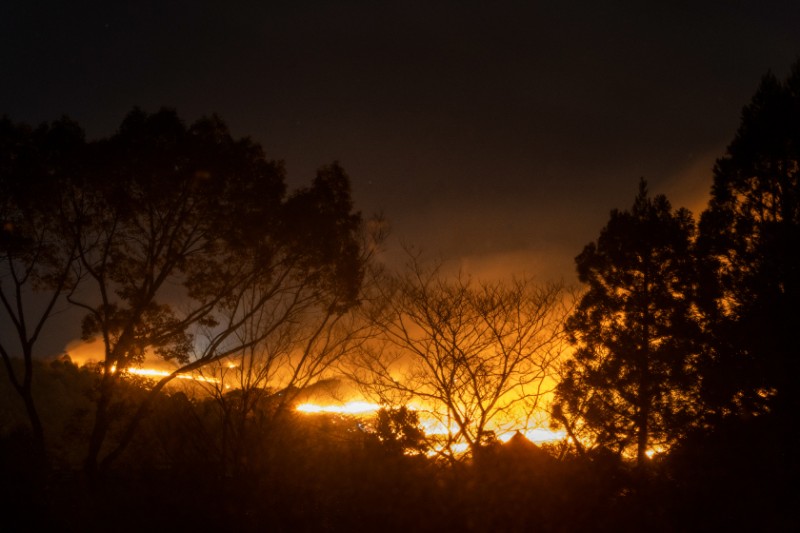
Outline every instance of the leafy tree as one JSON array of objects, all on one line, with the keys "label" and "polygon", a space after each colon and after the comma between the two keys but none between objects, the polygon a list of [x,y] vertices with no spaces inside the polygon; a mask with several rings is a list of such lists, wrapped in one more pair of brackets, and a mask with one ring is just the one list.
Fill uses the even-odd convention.
[{"label": "leafy tree", "polygon": [[561,352],[560,334],[563,311],[560,286],[552,284],[536,285],[528,279],[515,279],[510,282],[480,283],[461,277],[449,279],[436,268],[426,268],[413,257],[406,272],[379,284],[377,297],[380,307],[371,318],[379,329],[378,342],[372,344],[356,364],[355,378],[389,405],[405,405],[416,402],[438,421],[445,434],[443,453],[452,458],[455,443],[465,443],[472,449],[492,440],[494,435],[490,429],[534,416],[541,400],[549,390],[551,365]]},{"label": "leafy tree", "polygon": [[711,202],[701,218],[699,244],[707,266],[704,301],[714,339],[704,394],[708,403],[717,407],[719,413],[750,413],[769,410],[795,414],[800,404],[796,391],[800,383],[800,360],[797,356],[797,332],[800,327],[800,262],[796,258],[800,245],[800,64],[798,60],[785,81],[779,81],[771,72],[764,77],[751,102],[743,109],[740,126],[725,155],[716,162]]},{"label": "leafy tree", "polygon": [[[261,147],[248,139],[234,139],[219,118],[205,118],[187,127],[172,110],[151,114],[136,109],[125,118],[116,135],[86,144],[78,127],[67,121],[32,132],[4,121],[1,125],[2,204],[3,308],[17,332],[24,357],[31,359],[32,347],[58,298],[66,291],[68,303],[84,312],[82,338],[102,340],[104,352],[99,372],[94,423],[88,445],[86,470],[93,475],[100,459],[107,465],[124,450],[157,395],[174,377],[261,344],[280,329],[317,310],[333,321],[355,303],[363,275],[360,214],[353,211],[348,177],[337,163],[321,169],[311,185],[287,196],[282,164],[267,160]],[[154,385],[128,418],[120,416],[119,386],[129,377],[126,371],[152,354],[175,364],[175,371]],[[50,291],[44,310],[33,323],[24,304],[31,288]],[[12,355],[3,343],[3,359],[22,397],[30,396],[31,371],[18,380],[8,360]],[[119,437],[114,443],[106,439],[113,428]],[[259,330],[245,331],[258,319]]]},{"label": "leafy tree", "polygon": [[583,428],[583,434],[592,444],[610,447],[635,456],[639,465],[644,465],[651,447],[671,444],[695,415],[697,316],[694,304],[695,268],[691,251],[694,223],[690,213],[682,208],[674,212],[665,196],[648,197],[646,184],[643,179],[632,209],[628,211],[613,210],[597,241],[587,245],[576,260],[579,279],[588,286],[575,311],[566,322],[566,330],[575,349],[556,392],[555,412],[562,420],[578,419]]},{"label": "leafy tree", "polygon": [[[84,147],[83,133],[77,124],[65,119],[33,129],[23,124],[16,124],[4,117],[0,121],[0,317],[2,324],[0,331],[0,351],[10,382],[24,404],[37,448],[44,452],[45,431],[34,398],[34,357],[45,328],[64,296],[76,284],[71,270],[76,254],[74,243],[62,239],[63,234],[58,214],[62,209],[60,192],[75,169],[77,155]],[[21,369],[12,363],[14,358],[24,361]]]},{"label": "leafy tree", "polygon": [[397,408],[383,408],[378,411],[373,430],[375,436],[385,450],[389,453],[399,454],[412,452],[417,453],[423,453],[427,449],[424,432],[420,429],[418,413],[405,407]]}]

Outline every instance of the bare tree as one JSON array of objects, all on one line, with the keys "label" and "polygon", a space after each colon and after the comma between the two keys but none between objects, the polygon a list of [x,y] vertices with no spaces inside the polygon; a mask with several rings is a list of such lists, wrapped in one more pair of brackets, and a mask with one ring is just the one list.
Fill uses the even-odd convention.
[{"label": "bare tree", "polygon": [[561,286],[557,284],[536,284],[527,278],[517,278],[507,282],[477,282],[463,276],[445,277],[439,267],[425,267],[414,256],[404,274],[391,277],[381,286],[376,299],[380,304],[371,319],[380,327],[380,341],[358,355],[353,374],[358,381],[389,404],[416,403],[438,422],[442,433],[444,453],[452,457],[455,443],[464,443],[473,449],[493,437],[492,429],[529,417],[541,407],[541,402],[552,386],[550,378],[553,363],[561,353],[563,307]]},{"label": "bare tree", "polygon": [[247,327],[242,329],[238,341],[243,348],[230,356],[207,367],[202,373],[207,379],[205,386],[216,400],[221,415],[220,456],[226,466],[227,474],[235,476],[245,465],[252,465],[263,447],[258,443],[272,435],[272,428],[294,405],[299,395],[307,387],[335,375],[335,366],[346,353],[359,349],[372,335],[370,325],[359,318],[353,310],[337,311],[335,305],[322,309],[308,309],[289,320],[280,321],[278,328],[271,328],[275,321],[261,313],[253,317]]},{"label": "bare tree", "polygon": [[[291,308],[261,305],[256,291],[250,291],[242,298],[241,309],[231,310],[242,314],[245,318],[235,328],[223,327],[222,331],[233,332],[224,352],[226,356],[201,369],[205,387],[215,399],[221,414],[220,456],[228,466],[225,473],[236,475],[237,469],[245,465],[252,465],[261,449],[257,441],[266,438],[277,420],[291,408],[304,389],[328,378],[341,376],[336,367],[346,354],[362,349],[363,345],[374,337],[375,326],[363,318],[358,306],[343,306],[342,296],[331,291],[325,293],[315,292],[315,301],[323,304],[312,306],[293,301]],[[383,223],[379,217],[369,220],[362,235],[360,264],[369,265],[384,238]],[[212,328],[207,328],[202,336],[209,347],[217,344],[218,333]],[[229,325],[232,321],[232,315],[225,320]],[[216,347],[214,353],[224,353]]]}]

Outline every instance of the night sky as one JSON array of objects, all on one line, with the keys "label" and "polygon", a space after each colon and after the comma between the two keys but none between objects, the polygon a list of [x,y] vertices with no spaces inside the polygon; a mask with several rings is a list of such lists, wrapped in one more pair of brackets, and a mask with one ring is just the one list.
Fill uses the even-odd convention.
[{"label": "night sky", "polygon": [[357,207],[367,215],[381,210],[392,226],[391,249],[401,241],[421,247],[431,256],[458,260],[467,272],[483,275],[524,271],[545,278],[573,279],[573,257],[598,234],[613,207],[627,208],[632,203],[640,176],[648,179],[654,192],[666,192],[674,203],[699,211],[706,201],[714,159],[723,154],[738,125],[741,108],[750,100],[762,75],[770,69],[783,78],[800,52],[800,2],[615,2],[396,2],[226,1],[46,2],[7,0],[0,2],[0,111],[19,121],[38,123],[67,114],[83,125],[90,138],[111,134],[134,105],[150,111],[173,106],[186,121],[217,112],[237,136],[250,136],[262,144],[270,157],[285,160],[291,186],[309,183],[317,167],[338,159],[352,178]]}]

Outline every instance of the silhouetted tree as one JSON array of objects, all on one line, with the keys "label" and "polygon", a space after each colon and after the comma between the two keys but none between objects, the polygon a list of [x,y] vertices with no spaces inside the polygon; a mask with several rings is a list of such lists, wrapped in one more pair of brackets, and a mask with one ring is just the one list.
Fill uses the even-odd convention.
[{"label": "silhouetted tree", "polygon": [[[106,348],[97,412],[86,463],[90,472],[100,452],[111,421],[109,408],[115,384],[126,367],[141,361],[146,349],[180,364],[172,374],[159,381],[125,428],[118,444],[102,459],[106,465],[123,451],[156,394],[174,377],[259,345],[281,328],[315,309],[335,318],[355,303],[362,277],[363,259],[358,236],[362,217],[353,211],[348,177],[337,164],[320,169],[312,185],[286,197],[281,165],[266,160],[261,147],[248,140],[234,140],[218,118],[200,120],[187,129],[172,111],[149,115],[136,111],[127,117],[116,136],[96,145],[101,166],[90,176],[97,180],[77,192],[76,224],[81,266],[94,283],[93,301],[70,299],[88,312],[83,335],[100,335]],[[249,330],[257,316],[260,328]]]},{"label": "silhouetted tree", "polygon": [[[116,458],[128,443],[156,395],[175,377],[262,343],[284,325],[294,323],[316,310],[333,321],[355,303],[361,283],[364,259],[360,237],[361,216],[353,211],[348,178],[338,163],[321,169],[311,185],[287,196],[282,165],[266,159],[261,147],[247,139],[235,140],[218,118],[203,119],[188,127],[171,110],[151,114],[134,109],[112,137],[85,144],[79,128],[67,120],[32,132],[4,120],[0,126],[3,199],[2,203],[3,309],[15,328],[24,359],[30,361],[33,346],[61,293],[68,287],[67,302],[84,312],[82,338],[99,338],[104,348],[96,397],[96,412],[86,460],[86,472],[93,473],[102,454],[105,465]],[[176,364],[174,372],[155,384],[121,429],[116,445],[107,447],[108,430],[122,421],[115,413],[115,393],[130,367],[140,364],[149,353]],[[34,432],[42,435],[31,401],[29,363],[21,380],[8,362],[13,355],[3,342],[1,350],[9,375],[28,406]],[[22,305],[31,288],[49,290],[49,297],[38,317]],[[259,330],[246,331],[258,316]]]},{"label": "silhouetted tree", "polygon": [[[11,384],[24,403],[37,448],[44,452],[44,428],[34,400],[33,385],[36,346],[65,292],[75,286],[76,278],[70,274],[77,249],[73,241],[64,240],[59,213],[63,210],[61,192],[65,183],[76,170],[77,156],[84,147],[83,133],[78,125],[66,119],[33,129],[23,124],[16,124],[5,117],[0,120],[0,321],[0,352]],[[21,368],[11,363],[15,357],[24,361]]]},{"label": "silhouetted tree", "polygon": [[704,392],[707,402],[717,407],[719,413],[753,413],[767,409],[796,414],[800,405],[797,391],[800,386],[800,359],[797,352],[797,332],[800,327],[800,261],[796,258],[800,245],[800,64],[798,60],[785,81],[779,81],[771,72],[764,77],[751,102],[743,109],[740,126],[725,155],[716,162],[711,202],[701,218],[699,244],[708,268],[704,300],[714,336],[713,357],[708,368]]},{"label": "silhouetted tree", "polygon": [[695,278],[691,251],[694,223],[690,213],[683,209],[673,211],[664,195],[649,198],[643,179],[631,211],[612,210],[609,221],[596,242],[590,243],[576,259],[579,280],[588,286],[576,310],[567,321],[566,330],[575,349],[556,392],[556,410],[562,417],[579,419],[589,433],[593,443],[634,454],[640,466],[644,465],[651,446],[671,444],[695,415],[697,315],[694,304]]},{"label": "silhouetted tree", "polygon": [[797,529],[796,505],[800,494],[793,482],[800,468],[796,452],[800,439],[796,418],[800,404],[797,392],[800,386],[797,332],[800,327],[800,261],[796,258],[800,243],[800,61],[795,62],[787,79],[780,81],[771,72],[764,76],[750,103],[742,111],[740,125],[724,156],[716,161],[710,204],[700,219],[698,249],[703,258],[702,307],[707,321],[708,357],[704,358],[702,397],[708,408],[706,430],[695,434],[669,458],[670,476],[683,486],[680,512],[689,512],[701,502],[706,512],[706,521],[780,530]]},{"label": "silhouetted tree", "polygon": [[419,413],[406,407],[384,408],[378,411],[373,430],[376,437],[383,447],[390,453],[400,454],[405,453],[423,453],[427,448],[424,431],[420,428]]}]

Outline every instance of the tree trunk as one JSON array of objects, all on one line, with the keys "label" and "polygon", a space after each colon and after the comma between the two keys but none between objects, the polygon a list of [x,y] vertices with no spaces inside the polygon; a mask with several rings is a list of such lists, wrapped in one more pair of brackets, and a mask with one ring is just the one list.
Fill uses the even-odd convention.
[{"label": "tree trunk", "polygon": [[37,410],[30,390],[26,390],[23,398],[33,434],[35,450],[38,454],[45,455],[45,438],[43,426]]},{"label": "tree trunk", "polygon": [[650,378],[650,327],[652,319],[650,310],[649,263],[650,258],[648,256],[644,268],[643,290],[642,335],[640,351],[640,370],[638,387],[637,426],[637,466],[640,471],[644,469],[649,458],[647,455],[649,439],[649,420],[651,405]]},{"label": "tree trunk", "polygon": [[109,414],[108,412],[111,401],[111,397],[113,386],[111,382],[113,379],[107,368],[100,385],[100,397],[98,398],[94,423],[90,437],[87,455],[84,464],[84,471],[89,481],[92,485],[97,481],[98,471],[98,463],[101,449],[106,437],[109,426]]},{"label": "tree trunk", "polygon": [[649,417],[649,399],[647,403],[643,402],[640,408],[637,432],[637,466],[641,471],[646,466],[648,459],[647,453],[648,449],[649,433],[648,421]]},{"label": "tree trunk", "polygon": [[25,365],[22,383],[18,378],[14,368],[10,357],[6,351],[0,347],[0,352],[5,365],[8,377],[14,389],[23,401],[31,428],[32,434],[34,441],[35,452],[44,458],[45,452],[45,438],[43,425],[37,410],[33,396],[33,386],[32,382],[34,369],[32,351],[30,346],[25,346],[23,355],[24,367]]}]

